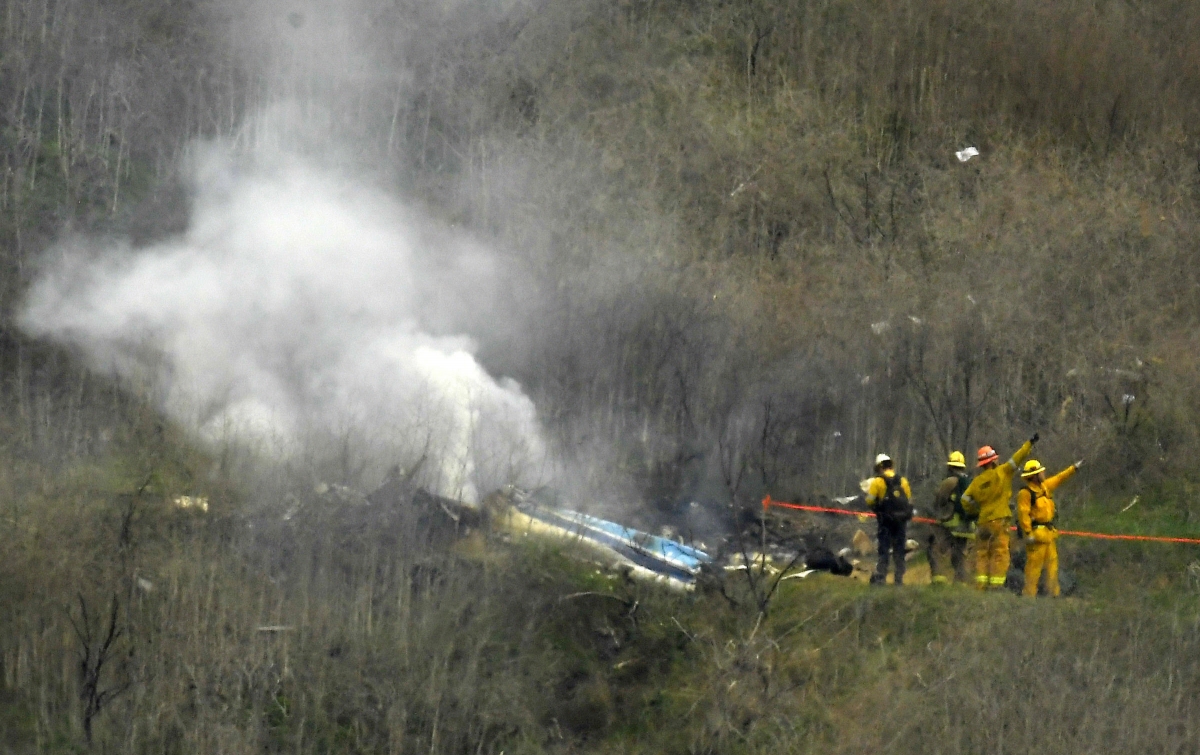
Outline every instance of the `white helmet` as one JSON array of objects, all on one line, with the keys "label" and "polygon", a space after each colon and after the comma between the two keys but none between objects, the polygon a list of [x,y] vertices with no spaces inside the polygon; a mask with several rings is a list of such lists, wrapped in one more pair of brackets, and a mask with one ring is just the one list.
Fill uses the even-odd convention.
[{"label": "white helmet", "polygon": [[886,454],[881,453],[876,456],[875,461],[875,466],[878,467],[885,463],[889,463],[893,460]]}]

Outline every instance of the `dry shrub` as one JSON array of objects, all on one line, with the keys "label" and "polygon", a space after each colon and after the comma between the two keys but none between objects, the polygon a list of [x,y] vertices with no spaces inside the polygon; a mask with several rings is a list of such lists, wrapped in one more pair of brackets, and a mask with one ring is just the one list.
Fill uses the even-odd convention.
[{"label": "dry shrub", "polygon": [[1125,611],[1076,604],[1053,607],[1023,603],[1007,607],[995,620],[952,638],[935,639],[921,656],[904,661],[899,672],[869,695],[874,729],[851,738],[839,751],[858,751],[854,744],[896,752],[989,752],[1014,749],[1036,749],[1050,753],[1154,751],[1159,752],[1191,752],[1199,723],[1192,699],[1200,679],[1200,667],[1195,662],[1196,618],[1187,612]]}]

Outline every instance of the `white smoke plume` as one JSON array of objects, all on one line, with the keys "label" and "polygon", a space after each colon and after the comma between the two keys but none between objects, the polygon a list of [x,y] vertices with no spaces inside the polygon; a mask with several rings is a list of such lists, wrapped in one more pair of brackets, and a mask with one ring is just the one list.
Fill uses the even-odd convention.
[{"label": "white smoke plume", "polygon": [[27,332],[79,346],[97,367],[154,383],[166,411],[211,439],[230,436],[270,443],[276,453],[293,453],[317,436],[354,432],[382,461],[426,459],[425,483],[439,493],[472,502],[488,487],[510,481],[529,483],[546,457],[532,402],[511,379],[494,379],[476,362],[470,338],[428,332],[430,305],[471,307],[474,303],[453,282],[465,276],[481,283],[492,277],[493,258],[470,243],[434,229],[389,197],[281,156],[241,166],[222,148],[210,147],[195,161],[193,202],[188,229],[182,236],[142,248],[104,248],[78,241],[60,246],[30,294],[21,321]]}]

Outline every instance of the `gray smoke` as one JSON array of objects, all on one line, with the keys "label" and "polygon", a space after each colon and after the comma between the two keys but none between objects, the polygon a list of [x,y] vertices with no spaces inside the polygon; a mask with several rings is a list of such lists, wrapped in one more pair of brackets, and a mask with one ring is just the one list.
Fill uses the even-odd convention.
[{"label": "gray smoke", "polygon": [[163,408],[210,440],[252,440],[278,455],[295,454],[316,438],[353,432],[380,462],[426,460],[427,484],[441,494],[474,502],[479,491],[506,482],[532,483],[546,459],[533,404],[513,380],[492,378],[474,359],[474,343],[466,336],[429,333],[430,301],[468,308],[461,282],[494,279],[494,258],[476,245],[438,229],[383,194],[279,154],[240,164],[226,147],[210,146],[194,161],[192,210],[188,230],[180,237],[138,249],[75,241],[61,245],[31,290],[21,321],[26,331],[80,347],[95,366],[154,386]]}]

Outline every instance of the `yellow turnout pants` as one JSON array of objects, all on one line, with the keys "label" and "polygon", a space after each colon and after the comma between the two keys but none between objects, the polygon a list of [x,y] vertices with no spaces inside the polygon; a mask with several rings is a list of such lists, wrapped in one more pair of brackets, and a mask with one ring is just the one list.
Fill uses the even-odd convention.
[{"label": "yellow turnout pants", "polygon": [[1046,575],[1047,594],[1057,598],[1060,594],[1058,575],[1057,532],[1045,527],[1035,527],[1031,536],[1032,541],[1026,545],[1025,580],[1023,594],[1027,596],[1037,596],[1040,578],[1044,567]]},{"label": "yellow turnout pants", "polygon": [[976,536],[976,587],[980,589],[998,589],[1004,586],[1010,562],[1008,519],[998,519],[979,523]]}]

